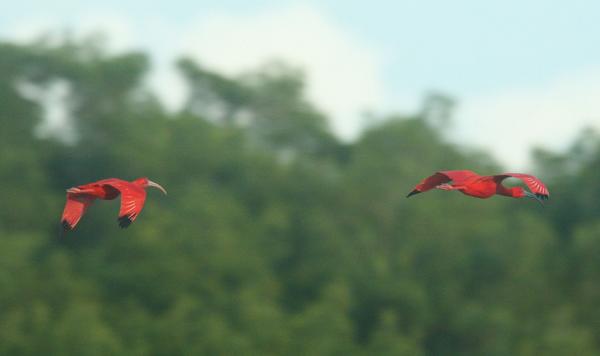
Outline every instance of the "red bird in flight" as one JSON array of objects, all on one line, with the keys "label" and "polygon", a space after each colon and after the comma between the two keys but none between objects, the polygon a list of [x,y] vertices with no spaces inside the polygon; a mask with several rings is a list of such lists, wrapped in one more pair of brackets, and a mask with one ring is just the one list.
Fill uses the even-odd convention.
[{"label": "red bird in flight", "polygon": [[[488,198],[496,194],[516,198],[528,197],[536,199],[540,203],[549,198],[549,192],[545,185],[536,177],[528,174],[512,173],[507,173],[489,176],[481,176],[469,170],[456,170],[452,171],[440,171],[420,182],[407,196],[408,197],[434,189],[449,190],[457,190],[466,195],[483,199]],[[531,191],[530,192],[521,187],[505,187],[502,183],[503,180],[510,177],[516,178],[523,181]]]},{"label": "red bird in flight", "polygon": [[61,222],[64,230],[73,230],[87,209],[95,199],[111,200],[121,195],[121,203],[118,218],[120,228],[127,228],[137,217],[143,208],[145,202],[146,194],[145,188],[152,187],[159,189],[165,194],[168,194],[163,187],[147,178],[139,178],[131,182],[114,178],[111,178],[67,189],[67,201],[62,216]]}]

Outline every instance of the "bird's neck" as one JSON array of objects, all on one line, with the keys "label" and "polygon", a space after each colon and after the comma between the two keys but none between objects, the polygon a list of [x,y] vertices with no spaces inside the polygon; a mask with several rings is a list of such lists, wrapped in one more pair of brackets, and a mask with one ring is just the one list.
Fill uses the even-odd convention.
[{"label": "bird's neck", "polygon": [[146,188],[147,184],[147,180],[146,180],[142,178],[138,178],[138,179],[131,181],[131,183],[142,188]]}]

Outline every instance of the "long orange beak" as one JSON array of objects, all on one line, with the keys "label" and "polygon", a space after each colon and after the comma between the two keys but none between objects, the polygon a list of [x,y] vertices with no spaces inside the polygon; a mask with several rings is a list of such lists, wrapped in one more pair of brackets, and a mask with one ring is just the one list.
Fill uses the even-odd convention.
[{"label": "long orange beak", "polygon": [[148,185],[149,187],[153,187],[158,189],[164,193],[166,196],[167,194],[167,193],[165,189],[162,186],[155,182],[148,180],[147,186]]}]

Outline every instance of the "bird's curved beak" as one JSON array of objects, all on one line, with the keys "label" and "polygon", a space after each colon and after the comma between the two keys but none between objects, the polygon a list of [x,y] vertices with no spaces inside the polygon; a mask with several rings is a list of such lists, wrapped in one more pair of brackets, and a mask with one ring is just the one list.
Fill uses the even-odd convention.
[{"label": "bird's curved beak", "polygon": [[165,189],[159,184],[155,182],[148,180],[147,186],[148,185],[149,187],[153,187],[158,189],[164,193],[166,196],[167,194],[167,193]]},{"label": "bird's curved beak", "polygon": [[543,206],[543,200],[539,198],[539,197],[532,193],[528,191],[524,190],[524,193],[526,197],[532,198],[536,200],[538,202]]}]

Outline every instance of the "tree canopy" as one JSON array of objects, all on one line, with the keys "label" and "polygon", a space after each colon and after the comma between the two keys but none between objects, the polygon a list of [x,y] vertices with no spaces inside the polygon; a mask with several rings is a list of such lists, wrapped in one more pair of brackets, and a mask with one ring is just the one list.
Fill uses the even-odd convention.
[{"label": "tree canopy", "polygon": [[[330,132],[326,116],[305,98],[302,72],[277,62],[235,79],[207,69],[187,58],[176,64],[191,90],[185,108],[169,113],[144,83],[152,64],[145,53],[108,54],[98,45],[65,41],[57,45],[0,43],[0,261],[0,354],[13,355],[495,355],[595,355],[600,353],[600,202],[600,136],[585,131],[566,152],[534,151],[536,166],[531,168],[549,185],[553,198],[548,206],[498,197],[486,201],[438,191],[406,200],[405,196],[419,180],[437,170],[467,168],[484,173],[496,173],[502,168],[484,153],[451,143],[442,135],[453,101],[437,94],[426,98],[423,109],[411,115],[382,117],[353,143],[341,142]],[[92,206],[75,231],[61,237],[58,225],[66,188],[112,176],[130,180],[146,175],[169,190],[168,198],[150,193],[140,218],[127,230],[119,230],[116,220],[118,202],[103,202]],[[40,133],[50,106],[40,99],[60,86],[65,89],[64,101],[51,103],[62,107],[67,119],[56,132]]]}]

